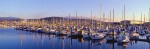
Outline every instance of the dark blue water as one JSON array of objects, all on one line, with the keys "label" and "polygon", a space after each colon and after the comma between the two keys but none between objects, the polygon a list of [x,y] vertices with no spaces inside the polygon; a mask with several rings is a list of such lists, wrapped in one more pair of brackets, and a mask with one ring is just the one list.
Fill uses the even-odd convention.
[{"label": "dark blue water", "polygon": [[[0,49],[113,49],[113,43],[109,42],[106,42],[106,39],[93,41],[92,39],[92,41],[81,39],[83,38],[78,38],[74,39],[67,37],[63,36],[65,37],[60,37],[53,35],[43,34],[30,32],[24,31],[15,30],[11,28],[0,28]],[[141,41],[130,41],[130,43],[122,44],[120,44],[114,43],[114,48],[117,49],[150,49],[150,43]]]}]

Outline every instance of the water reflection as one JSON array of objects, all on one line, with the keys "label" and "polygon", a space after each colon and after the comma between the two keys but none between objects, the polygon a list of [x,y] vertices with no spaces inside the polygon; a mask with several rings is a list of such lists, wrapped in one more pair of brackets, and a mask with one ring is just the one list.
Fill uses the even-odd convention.
[{"label": "water reflection", "polygon": [[128,43],[123,44],[119,44],[116,42],[107,42],[107,40],[106,39],[98,40],[89,40],[81,38],[72,38],[64,36],[58,36],[46,34],[38,33],[30,32],[15,30],[11,28],[6,28],[8,29],[0,29],[1,30],[0,37],[1,40],[0,41],[1,45],[0,43],[0,49],[7,49],[11,48],[16,49],[136,49],[134,48],[139,49],[150,49],[150,44],[149,42],[139,41],[132,40]]}]

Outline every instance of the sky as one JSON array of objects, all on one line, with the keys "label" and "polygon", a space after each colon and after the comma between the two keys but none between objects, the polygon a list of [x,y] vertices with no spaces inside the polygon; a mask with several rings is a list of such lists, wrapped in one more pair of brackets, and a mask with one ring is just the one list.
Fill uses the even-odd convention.
[{"label": "sky", "polygon": [[105,15],[106,20],[109,16],[110,11],[111,11],[111,13],[114,8],[115,16],[115,21],[120,21],[122,18],[122,12],[125,4],[126,15],[126,19],[129,20],[133,19],[133,12],[135,16],[136,21],[141,19],[141,12],[143,16],[145,15],[147,19],[145,20],[148,20],[148,14],[150,6],[150,0],[0,0],[0,17],[9,17],[9,16],[22,18],[26,19],[37,18],[41,18],[54,16],[58,16],[65,17],[69,15],[70,14],[71,16],[75,16],[76,14],[76,10],[78,14],[78,16],[82,16],[84,18],[90,18],[91,16],[91,10],[92,12],[92,16],[98,18],[100,17],[100,13],[105,14]]}]

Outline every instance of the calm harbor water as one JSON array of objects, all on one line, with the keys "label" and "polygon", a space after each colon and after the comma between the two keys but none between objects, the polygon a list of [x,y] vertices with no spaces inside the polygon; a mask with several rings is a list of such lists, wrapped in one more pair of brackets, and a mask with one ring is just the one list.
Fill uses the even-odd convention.
[{"label": "calm harbor water", "polygon": [[[106,42],[106,39],[100,40],[96,40],[92,41],[88,40],[85,40],[81,38],[77,38],[75,39],[64,36],[60,36],[62,37],[58,36],[45,34],[38,33],[28,32],[26,31],[16,30],[12,28],[0,28],[0,49],[113,49],[113,43],[109,42]],[[122,44],[114,43],[114,48],[117,49],[150,49],[150,43],[142,41],[130,41],[130,42],[126,44]],[[145,37],[140,37],[143,38]]]}]

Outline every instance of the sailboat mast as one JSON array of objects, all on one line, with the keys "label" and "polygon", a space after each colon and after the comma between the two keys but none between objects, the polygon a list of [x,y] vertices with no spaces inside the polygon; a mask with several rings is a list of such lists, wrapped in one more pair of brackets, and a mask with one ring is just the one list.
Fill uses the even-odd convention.
[{"label": "sailboat mast", "polygon": [[59,21],[60,21],[59,25],[63,24],[61,23],[62,19],[60,17]]},{"label": "sailboat mast", "polygon": [[135,23],[135,17],[133,12],[133,23]]},{"label": "sailboat mast", "polygon": [[109,22],[111,22],[111,9],[110,11],[110,15]]},{"label": "sailboat mast", "polygon": [[[110,21],[108,21],[111,22],[111,9],[110,11],[110,19],[109,17]],[[111,27],[111,23],[110,23],[110,27]]]},{"label": "sailboat mast", "polygon": [[141,13],[141,25],[142,23],[142,11]]},{"label": "sailboat mast", "polygon": [[44,19],[42,19],[42,23],[44,26],[45,22]]},{"label": "sailboat mast", "polygon": [[53,22],[52,27],[54,24],[54,15],[52,21]]},{"label": "sailboat mast", "polygon": [[84,19],[84,24],[86,27],[87,21],[86,23],[86,19]]},{"label": "sailboat mast", "polygon": [[[114,8],[113,10],[113,32],[112,30],[113,34],[113,42],[114,40],[114,33],[115,35],[114,31],[115,27],[114,26]],[[113,49],[114,49],[114,42],[113,44]]]},{"label": "sailboat mast", "polygon": [[105,22],[105,13],[103,13],[103,22]]},{"label": "sailboat mast", "polygon": [[97,21],[94,21],[95,19],[95,15],[93,19],[93,27],[96,28],[97,27],[95,22]]},{"label": "sailboat mast", "polygon": [[69,13],[69,26],[71,24],[70,15]]},{"label": "sailboat mast", "polygon": [[150,7],[149,10],[149,15],[148,13],[149,17],[149,23],[150,21]]},{"label": "sailboat mast", "polygon": [[[125,4],[124,7],[124,22],[125,20],[125,13],[126,15],[125,11],[126,13],[125,8]],[[124,23],[124,28],[125,26],[125,21]]]},{"label": "sailboat mast", "polygon": [[[114,8],[113,10],[113,22],[114,24]],[[115,25],[113,25],[113,26],[114,26]]]},{"label": "sailboat mast", "polygon": [[145,22],[145,13],[144,15],[144,24]]},{"label": "sailboat mast", "polygon": [[[81,26],[83,26],[82,21],[82,15],[80,20],[81,22]],[[79,23],[80,23],[80,22],[79,21]]]},{"label": "sailboat mast", "polygon": [[63,20],[64,26],[66,23],[65,22],[65,18],[63,16]]},{"label": "sailboat mast", "polygon": [[125,8],[125,4],[124,7],[124,21],[125,19],[125,13],[126,15],[125,11],[126,13]]},{"label": "sailboat mast", "polygon": [[142,17],[142,11],[141,14],[141,29],[142,27],[142,22],[143,24]]},{"label": "sailboat mast", "polygon": [[91,10],[91,14],[92,26],[92,30],[93,28],[93,19],[92,12]]},{"label": "sailboat mast", "polygon": [[76,18],[77,22],[76,20],[76,24],[78,27],[78,22],[77,11],[76,12]]},{"label": "sailboat mast", "polygon": [[122,22],[124,19],[124,13],[122,9]]},{"label": "sailboat mast", "polygon": [[103,13],[103,28],[105,24],[105,13]]},{"label": "sailboat mast", "polygon": [[101,18],[102,14],[102,4],[100,4],[100,29],[102,26],[101,27],[102,24]]}]

